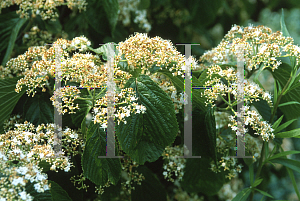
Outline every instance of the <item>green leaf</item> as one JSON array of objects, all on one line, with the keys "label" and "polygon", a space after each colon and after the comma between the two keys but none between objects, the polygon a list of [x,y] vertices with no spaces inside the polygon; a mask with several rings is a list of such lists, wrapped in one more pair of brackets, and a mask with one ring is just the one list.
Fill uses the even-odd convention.
[{"label": "green leaf", "polygon": [[74,105],[78,104],[79,110],[73,110],[77,113],[73,114],[71,114],[72,122],[75,125],[81,125],[84,120],[86,116],[89,112],[93,105],[92,106],[92,101],[88,100],[77,99],[74,101]]},{"label": "green leaf", "polygon": [[265,162],[266,164],[266,162],[271,160],[277,158],[285,156],[292,154],[295,154],[300,153],[300,151],[283,151],[285,152],[281,152],[267,159]]},{"label": "green leaf", "polygon": [[278,107],[287,106],[285,105],[299,104],[300,106],[300,103],[296,101],[292,101],[284,103],[278,105]]},{"label": "green leaf", "polygon": [[[30,182],[26,184],[26,192],[30,194],[34,199],[32,200],[37,201],[53,201],[52,196],[50,190],[44,191],[43,193],[39,193],[35,190],[34,185],[36,183],[32,183]],[[52,187],[52,184],[51,185]]]},{"label": "green leaf", "polygon": [[278,163],[300,173],[300,161],[296,161],[296,160],[289,159],[282,157],[278,158],[277,158],[270,160],[268,160],[274,163]]},{"label": "green leaf", "polygon": [[[107,60],[107,47],[108,43],[105,44],[96,49],[94,49],[88,46],[88,50],[89,49],[96,53],[103,56],[102,57],[106,62]],[[116,55],[118,52],[116,48],[116,44],[115,43],[111,43],[114,45],[114,51]]]},{"label": "green leaf", "polygon": [[273,127],[274,131],[274,135],[275,134],[279,132],[287,127],[296,120],[298,119],[293,119],[291,120],[287,122],[286,122],[278,127],[274,129]]},{"label": "green leaf", "polygon": [[290,37],[290,35],[286,27],[284,19],[284,11],[282,7],[282,13],[280,23],[281,27],[281,31],[283,34],[283,36],[288,37]]},{"label": "green leaf", "polygon": [[41,160],[43,161],[40,161],[38,165],[39,165],[39,167],[43,168],[43,171],[44,173],[50,170],[51,164],[45,161],[45,160]]},{"label": "green leaf", "polygon": [[7,48],[10,36],[14,27],[17,23],[19,20],[19,16],[14,10],[13,12],[5,13],[1,13],[0,18],[0,52],[1,52]]},{"label": "green leaf", "polygon": [[59,20],[60,19],[57,19],[54,21],[51,20],[43,21],[45,24],[45,26],[48,31],[49,32],[53,34],[61,34],[62,30],[62,26]]},{"label": "green leaf", "polygon": [[162,74],[171,80],[172,83],[175,88],[176,88],[177,92],[183,92],[184,90],[184,79],[180,76],[173,76],[172,73],[165,69],[161,69],[163,70],[158,70],[157,73]]},{"label": "green leaf", "polygon": [[[273,73],[271,69],[270,71],[275,79],[276,80],[280,83],[279,86],[285,86],[287,82],[290,77],[291,67],[283,62]],[[284,114],[287,121],[293,119],[294,119],[300,116],[300,106],[299,104],[296,104],[292,105],[288,105],[282,106],[279,108],[283,113]],[[282,96],[280,103],[280,104],[292,101],[295,101],[300,103],[300,87],[298,87],[291,90],[289,90],[286,94]],[[294,84],[290,86],[293,88]]]},{"label": "green leaf", "polygon": [[300,128],[292,130],[291,131],[283,132],[282,132],[275,135],[275,138],[291,138],[293,137],[300,138]]},{"label": "green leaf", "polygon": [[137,169],[138,173],[143,175],[146,179],[141,182],[141,185],[137,185],[136,182],[134,184],[135,190],[132,191],[131,198],[132,201],[141,201],[139,200],[148,201],[166,201],[167,199],[167,194],[165,188],[155,174],[152,173],[150,169],[145,166],[139,166]]},{"label": "green leaf", "polygon": [[110,23],[111,33],[113,35],[118,20],[118,16],[119,6],[118,0],[105,0],[107,1],[103,1],[103,4],[106,15],[109,22]]},{"label": "green leaf", "polygon": [[36,94],[35,97],[28,97],[28,98],[24,105],[23,110],[23,115],[27,121],[28,121],[35,125],[39,125],[43,123],[45,124],[54,122],[54,108],[49,98],[51,98],[46,96],[48,94],[44,94],[42,95]]},{"label": "green leaf", "polygon": [[[104,7],[104,1],[94,0],[89,0],[88,4],[84,13],[86,20],[90,26],[94,28],[95,31],[101,34],[105,34],[108,35],[110,34],[112,30],[109,30],[107,27],[111,26],[109,19],[107,17],[106,11]],[[114,7],[113,10],[115,9]]]},{"label": "green leaf", "polygon": [[184,174],[181,186],[188,192],[191,193],[203,193],[208,196],[211,196],[217,194],[225,182],[225,177],[223,172],[219,173],[212,172],[210,168],[210,160],[206,158],[202,157],[201,158],[201,159],[192,158],[188,158],[186,164],[186,166],[184,170]]},{"label": "green leaf", "polygon": [[272,127],[274,130],[278,127],[282,120],[284,115],[282,115],[272,126]]},{"label": "green leaf", "polygon": [[207,141],[207,145],[206,147],[209,151],[210,152],[212,157],[216,164],[217,162],[217,158],[216,141],[216,126],[214,113],[214,109],[209,107],[207,110],[205,117],[205,121],[207,133],[207,138],[208,136],[209,141]]},{"label": "green leaf", "polygon": [[12,112],[18,101],[25,92],[26,91],[26,87],[23,87],[21,92],[17,93],[16,94],[15,89],[17,82],[21,77],[16,77],[14,78],[0,79],[0,133],[2,133],[4,132],[3,127],[3,123],[9,116]]},{"label": "green leaf", "polygon": [[261,100],[257,101],[253,101],[253,103],[252,103],[258,111],[261,116],[262,116],[264,120],[269,121],[271,117],[271,109],[267,102],[267,101],[259,99]]},{"label": "green leaf", "polygon": [[251,192],[251,190],[248,186],[248,188],[246,188],[239,192],[232,200],[233,201],[246,201],[249,196]]},{"label": "green leaf", "polygon": [[14,26],[10,34],[10,36],[7,49],[4,57],[2,63],[3,66],[5,66],[7,62],[10,58],[10,56],[13,50],[15,43],[16,40],[19,32],[21,28],[27,20],[28,19],[23,18],[19,18],[17,22]]},{"label": "green leaf", "polygon": [[131,114],[131,116],[126,118],[127,123],[121,122],[117,127],[116,133],[122,149],[134,160],[139,164],[143,164],[147,161],[152,162],[157,160],[161,155],[165,147],[173,143],[178,131],[178,126],[173,103],[168,95],[147,75],[141,75],[137,78],[130,78],[124,87],[129,87],[133,88],[138,99],[138,104],[141,104],[146,107],[146,112],[143,114]]},{"label": "green leaf", "polygon": [[260,67],[255,76],[253,79],[254,82],[259,85],[259,87],[263,89],[264,90],[265,90],[263,86],[260,82],[259,79],[258,80],[260,74],[262,73],[264,65],[262,64],[264,63],[260,64]]},{"label": "green leaf", "polygon": [[81,162],[84,176],[93,182],[97,185],[105,185],[109,179],[115,186],[120,179],[121,171],[121,164],[119,158],[98,158],[98,156],[104,156],[106,153],[106,134],[104,129],[99,127],[99,124],[95,124],[92,122],[89,126],[87,133],[87,139]]},{"label": "green leaf", "polygon": [[55,182],[53,181],[49,181],[48,179],[48,181],[51,185],[50,191],[52,196],[52,201],[58,201],[56,200],[63,201],[72,201],[72,200],[69,196],[67,192],[59,185]]},{"label": "green leaf", "polygon": [[141,0],[138,7],[139,10],[143,10],[149,8],[149,7],[151,3],[151,1],[149,0]]},{"label": "green leaf", "polygon": [[250,186],[254,187],[258,186],[263,180],[264,179],[256,179],[252,185]]},{"label": "green leaf", "polygon": [[275,198],[266,192],[261,190],[260,190],[256,188],[254,189],[259,192],[265,196],[267,196],[271,198]]}]

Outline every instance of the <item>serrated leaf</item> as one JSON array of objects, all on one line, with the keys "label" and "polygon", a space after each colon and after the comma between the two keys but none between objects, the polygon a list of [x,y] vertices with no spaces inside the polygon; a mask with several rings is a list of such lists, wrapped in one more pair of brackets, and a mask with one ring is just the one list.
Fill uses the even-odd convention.
[{"label": "serrated leaf", "polygon": [[162,74],[170,79],[174,87],[176,88],[177,92],[183,92],[184,90],[184,79],[180,76],[173,76],[172,73],[165,69],[160,70],[156,71],[160,74]]},{"label": "serrated leaf", "polygon": [[0,79],[0,135],[3,131],[4,133],[3,127],[3,123],[9,116],[13,110],[18,101],[25,92],[26,91],[26,87],[23,87],[21,92],[17,93],[16,94],[15,89],[17,82],[21,77],[18,77],[14,78]]},{"label": "serrated leaf", "polygon": [[196,159],[190,158],[187,159],[186,166],[184,170],[184,174],[183,179],[181,185],[187,192],[192,193],[201,193],[199,192],[206,194],[207,196],[211,196],[217,194],[225,182],[225,177],[223,172],[219,173],[212,172],[210,168],[210,160],[206,158],[202,157],[200,159]]},{"label": "serrated leaf", "polygon": [[83,170],[84,176],[93,182],[97,185],[105,185],[109,179],[114,185],[119,181],[121,173],[121,164],[119,158],[98,158],[98,156],[105,156],[106,152],[106,134],[104,129],[100,128],[99,124],[95,124],[91,122],[88,129],[87,134],[87,139],[81,162]]},{"label": "serrated leaf", "polygon": [[156,175],[152,173],[150,169],[145,166],[140,166],[136,169],[139,174],[142,174],[145,178],[146,179],[141,182],[141,185],[137,185],[136,182],[134,184],[135,190],[132,191],[131,198],[132,201],[141,201],[139,200],[148,201],[166,201],[167,199],[167,194],[164,187],[159,180]]},{"label": "serrated leaf", "polygon": [[246,188],[244,189],[237,194],[232,200],[233,201],[246,201],[249,196],[251,192],[251,189],[250,188]]},{"label": "serrated leaf", "polygon": [[275,133],[275,138],[291,138],[293,137],[300,138],[300,128],[297,128],[299,129],[295,129],[290,131],[283,132],[276,134]]},{"label": "serrated leaf", "polygon": [[28,97],[28,98],[24,105],[23,110],[23,114],[26,120],[30,122],[35,125],[39,125],[43,123],[45,124],[54,122],[54,109],[50,100],[46,97],[46,93],[45,95],[40,95],[36,94],[35,97]]},{"label": "serrated leaf", "polygon": [[[103,56],[102,57],[106,62],[107,58],[107,47],[108,43],[105,44],[96,49],[92,49],[94,48],[88,46],[88,50],[89,49],[96,53]],[[118,54],[118,51],[117,51],[115,43],[111,43],[114,45],[114,53],[117,54]]]},{"label": "serrated leaf", "polygon": [[138,104],[141,104],[147,108],[145,114],[131,114],[131,116],[126,118],[127,123],[122,122],[117,127],[116,133],[122,149],[134,160],[139,164],[143,164],[147,161],[152,162],[158,159],[161,155],[165,147],[169,145],[174,141],[178,131],[178,126],[173,103],[168,95],[147,75],[141,75],[137,78],[130,78],[124,87],[129,87],[133,88],[138,99]]}]

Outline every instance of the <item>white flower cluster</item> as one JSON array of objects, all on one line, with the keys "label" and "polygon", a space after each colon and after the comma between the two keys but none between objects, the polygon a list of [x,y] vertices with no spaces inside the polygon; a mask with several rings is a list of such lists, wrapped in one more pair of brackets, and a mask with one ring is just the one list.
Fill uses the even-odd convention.
[{"label": "white flower cluster", "polygon": [[141,1],[139,0],[118,0],[119,6],[119,11],[118,9],[119,17],[119,21],[123,21],[122,22],[124,26],[129,26],[131,23],[131,13],[135,13],[134,23],[138,24],[140,28],[144,29],[147,33],[148,32],[151,30],[151,24],[148,22],[147,17],[147,10],[138,10],[138,7]]},{"label": "white flower cluster", "polygon": [[164,160],[165,160],[165,164],[163,167],[164,171],[163,172],[164,178],[169,180],[170,181],[174,182],[175,180],[171,177],[175,175],[179,181],[183,178],[186,159],[177,157],[178,156],[183,156],[184,153],[183,148],[177,147],[168,147],[170,146],[166,147],[162,155]]},{"label": "white flower cluster", "polygon": [[[82,52],[86,50],[87,50],[87,46],[90,46],[91,44],[91,43],[86,37],[82,36],[80,37],[75,37],[72,41],[70,45],[76,49],[79,49],[80,52]],[[64,47],[63,45],[63,49],[65,49]]]},{"label": "white flower cluster", "polygon": [[[34,125],[25,121],[24,124],[16,124],[14,130],[10,130],[5,133],[0,135],[0,195],[0,199],[15,200],[33,200],[32,196],[27,193],[24,186],[29,182],[33,184],[35,190],[40,193],[50,189],[47,179],[47,174],[43,173],[43,168],[39,167],[40,162],[44,161],[53,166],[49,169],[56,171],[60,169],[66,172],[70,171],[70,167],[73,166],[68,157],[54,157],[54,147],[55,141],[54,124],[40,125],[35,128]],[[76,147],[83,143],[78,138],[78,134],[71,129],[67,128],[67,129],[62,130],[62,146],[66,148],[61,151],[68,156],[77,154]]]}]

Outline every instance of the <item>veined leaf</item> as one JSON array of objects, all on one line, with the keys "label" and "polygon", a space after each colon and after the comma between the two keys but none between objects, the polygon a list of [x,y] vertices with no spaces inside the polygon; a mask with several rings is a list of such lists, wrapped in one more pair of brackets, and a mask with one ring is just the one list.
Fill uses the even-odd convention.
[{"label": "veined leaf", "polygon": [[173,76],[172,73],[165,69],[161,69],[163,70],[158,70],[157,73],[165,75],[166,77],[170,79],[175,88],[176,88],[177,92],[183,92],[184,90],[184,78],[183,78],[180,76]]},{"label": "veined leaf", "polygon": [[25,103],[23,111],[23,114],[26,120],[34,124],[35,125],[39,125],[43,123],[45,124],[48,123],[53,123],[54,121],[54,109],[50,100],[47,96],[47,94],[43,95],[40,95],[36,94],[35,97],[28,97],[27,101]]},{"label": "veined leaf", "polygon": [[[52,197],[51,192],[50,190],[44,191],[43,193],[39,193],[35,190],[34,185],[36,183],[30,183],[30,182],[26,184],[26,192],[30,194],[34,199],[34,200],[39,201],[53,201]],[[52,188],[52,184],[51,182],[51,186]],[[55,185],[54,183],[53,185]]]},{"label": "veined leaf", "polygon": [[21,92],[17,93],[16,94],[15,89],[17,82],[21,77],[16,77],[14,78],[0,79],[0,134],[4,131],[3,128],[3,123],[9,116],[13,110],[18,101],[25,92],[26,91],[26,87],[23,87]]},{"label": "veined leaf", "polygon": [[69,196],[67,192],[59,185],[53,181],[48,181],[51,185],[50,191],[52,196],[52,201],[60,200],[61,201],[72,201],[72,200]]},{"label": "veined leaf", "polygon": [[208,146],[207,146],[212,157],[215,162],[216,163],[217,163],[217,159],[216,142],[216,126],[214,113],[214,109],[209,107],[207,111],[205,116],[205,120],[206,128],[209,140],[207,143],[208,143]]},{"label": "veined leaf", "polygon": [[103,128],[99,128],[99,124],[95,124],[91,122],[88,129],[87,134],[87,140],[83,154],[81,163],[82,165],[84,176],[93,182],[97,185],[103,185],[107,183],[108,179],[115,185],[119,181],[121,173],[121,164],[119,158],[98,158],[98,156],[105,156],[106,152],[106,134]]},{"label": "veined leaf", "polygon": [[290,131],[279,133],[275,135],[275,138],[291,138],[293,137],[300,138],[300,128],[296,129]]},{"label": "veined leaf", "polygon": [[77,99],[74,101],[74,105],[78,104],[79,108],[79,110],[76,109],[75,112],[76,112],[75,114],[71,114],[72,122],[75,125],[81,125],[81,123],[86,120],[84,120],[86,116],[89,112],[92,107],[92,101],[88,100],[85,100]]},{"label": "veined leaf", "polygon": [[133,88],[138,98],[138,104],[143,104],[146,108],[145,114],[133,114],[125,119],[128,123],[121,122],[117,127],[116,133],[122,149],[134,160],[139,164],[143,164],[147,161],[152,162],[158,159],[161,155],[165,147],[169,145],[174,141],[178,131],[178,125],[173,104],[170,98],[156,83],[152,81],[150,77],[146,75],[141,75],[137,78],[130,78],[124,87],[129,87]]}]

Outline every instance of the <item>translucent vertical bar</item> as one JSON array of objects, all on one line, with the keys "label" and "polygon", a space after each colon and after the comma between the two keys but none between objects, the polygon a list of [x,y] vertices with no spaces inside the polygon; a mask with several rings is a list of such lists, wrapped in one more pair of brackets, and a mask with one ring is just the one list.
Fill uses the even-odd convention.
[{"label": "translucent vertical bar", "polygon": [[236,152],[236,156],[231,156],[229,157],[240,158],[253,158],[253,156],[245,156],[245,144],[244,123],[244,44],[238,44],[235,49],[237,57],[237,128],[236,135],[237,143]]},{"label": "translucent vertical bar", "polygon": [[[62,137],[62,113],[61,115],[58,111],[58,108],[55,107],[54,110],[54,119],[55,129],[54,144],[54,148],[55,156],[57,157],[62,155],[61,141]],[[61,58],[62,54],[61,53],[61,49],[60,45],[55,44],[57,45],[53,46],[55,47],[55,89],[57,94],[59,94],[61,86],[61,74],[62,76],[61,69]],[[60,105],[61,103],[61,99],[60,97],[59,99],[57,95],[56,98],[55,102],[58,102]]]},{"label": "translucent vertical bar", "polygon": [[[192,85],[191,78],[192,80],[191,64],[191,60],[189,59],[191,56],[191,46],[194,45],[200,45],[198,44],[176,44],[179,45],[184,45],[185,47],[185,70],[184,91],[184,150],[184,158],[201,158],[201,156],[192,156]],[[181,156],[176,156],[179,157],[183,157]]]},{"label": "translucent vertical bar", "polygon": [[[114,106],[115,102],[114,98],[115,94],[114,70],[114,54],[115,56],[114,49],[114,45],[113,43],[109,43],[108,45],[107,43],[107,64],[106,62],[107,70],[107,152],[106,157],[111,158],[115,158],[115,133],[114,114]],[[98,156],[98,158],[103,158],[103,156]]]}]

